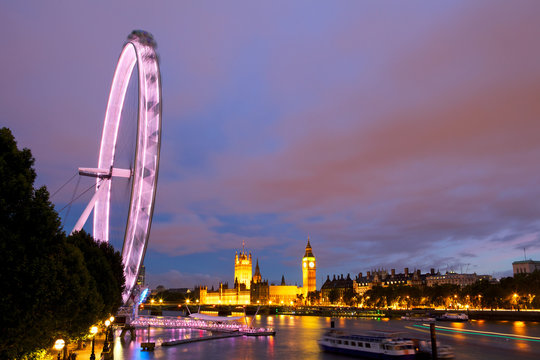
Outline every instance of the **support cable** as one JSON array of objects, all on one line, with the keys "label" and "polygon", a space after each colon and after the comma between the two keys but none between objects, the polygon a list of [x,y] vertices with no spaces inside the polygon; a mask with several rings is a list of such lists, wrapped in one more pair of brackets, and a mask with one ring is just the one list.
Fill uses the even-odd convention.
[{"label": "support cable", "polygon": [[56,190],[50,197],[51,199],[60,191],[70,182],[78,175],[78,172],[75,173],[75,174]]},{"label": "support cable", "polygon": [[[78,196],[76,198],[72,199],[72,201],[64,206],[59,212],[62,212],[66,207],[70,206],[73,202],[77,200],[86,193],[90,190],[96,186],[96,184],[93,184],[85,190]],[[99,184],[105,179],[100,179],[100,181],[98,185],[99,187]]]},{"label": "support cable", "polygon": [[77,180],[76,186],[75,186],[71,200],[69,203],[69,204],[65,218],[68,219],[71,208],[71,204],[73,203],[75,195],[76,195],[80,182],[81,177],[79,176]]}]

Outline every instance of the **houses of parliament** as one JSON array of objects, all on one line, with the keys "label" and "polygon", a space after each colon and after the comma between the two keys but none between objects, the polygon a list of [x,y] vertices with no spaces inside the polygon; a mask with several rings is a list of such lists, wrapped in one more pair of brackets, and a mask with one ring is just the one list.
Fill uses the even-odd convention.
[{"label": "houses of parliament", "polygon": [[198,287],[200,303],[205,304],[240,305],[253,304],[283,304],[292,305],[298,301],[306,300],[309,292],[316,290],[316,260],[308,237],[304,255],[301,261],[303,283],[301,288],[295,285],[286,285],[285,280],[283,275],[280,285],[269,284],[267,280],[263,280],[257,258],[254,273],[252,271],[252,254],[247,252],[243,242],[242,251],[236,252],[234,262],[234,285],[230,288],[228,283],[220,283],[218,289],[214,289],[208,290],[207,286]]}]

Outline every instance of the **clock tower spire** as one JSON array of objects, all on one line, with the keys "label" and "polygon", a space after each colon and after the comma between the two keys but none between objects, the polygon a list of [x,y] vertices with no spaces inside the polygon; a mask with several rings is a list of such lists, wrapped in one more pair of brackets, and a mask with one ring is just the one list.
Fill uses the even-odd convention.
[{"label": "clock tower spire", "polygon": [[316,259],[313,253],[312,248],[310,244],[309,235],[308,237],[307,245],[306,245],[304,257],[302,259],[303,286],[304,299],[307,299],[307,293],[316,290]]}]

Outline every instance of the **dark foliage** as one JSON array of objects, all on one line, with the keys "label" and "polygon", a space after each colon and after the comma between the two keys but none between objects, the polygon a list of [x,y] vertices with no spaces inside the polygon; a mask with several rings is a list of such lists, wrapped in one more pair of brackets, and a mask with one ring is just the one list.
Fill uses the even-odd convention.
[{"label": "dark foliage", "polygon": [[[10,129],[2,128],[0,132],[0,287],[4,292],[0,306],[0,359],[16,359],[41,348],[49,348],[58,336],[67,339],[77,337],[87,332],[89,327],[119,305],[117,293],[123,290],[122,266],[118,267],[118,255],[112,248],[102,247],[100,256],[96,251],[96,258],[84,259],[81,243],[67,241],[58,216],[49,200],[49,195],[45,187],[34,189],[34,183],[36,175],[33,168],[34,160],[29,149],[19,150]],[[109,281],[101,285],[105,272],[90,271],[86,260],[90,263],[97,263],[102,268],[110,269],[107,274],[114,284]]]}]

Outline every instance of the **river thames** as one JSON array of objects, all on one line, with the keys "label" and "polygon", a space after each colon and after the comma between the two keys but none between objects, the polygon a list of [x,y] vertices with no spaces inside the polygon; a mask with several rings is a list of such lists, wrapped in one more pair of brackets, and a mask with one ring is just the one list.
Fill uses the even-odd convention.
[{"label": "river thames", "polygon": [[[157,346],[155,352],[142,352],[139,343],[147,340],[148,334],[147,330],[137,330],[137,340],[131,342],[127,334],[125,343],[116,338],[114,350],[114,359],[265,359],[347,359],[347,357],[321,352],[316,341],[330,325],[330,317],[278,315],[274,316],[257,316],[252,326],[263,327],[273,327],[277,332],[274,337],[237,337],[204,341],[167,347],[160,347],[160,342],[207,335],[205,331],[182,329],[150,329],[150,341],[155,341]],[[437,338],[440,343],[452,346],[456,359],[538,359],[540,355],[540,323],[536,322],[475,320],[464,323],[437,322]],[[335,327],[362,331],[375,329],[380,330],[391,330],[403,332],[405,337],[429,339],[429,328],[423,327],[421,323],[396,320],[349,318],[336,318]]]}]

